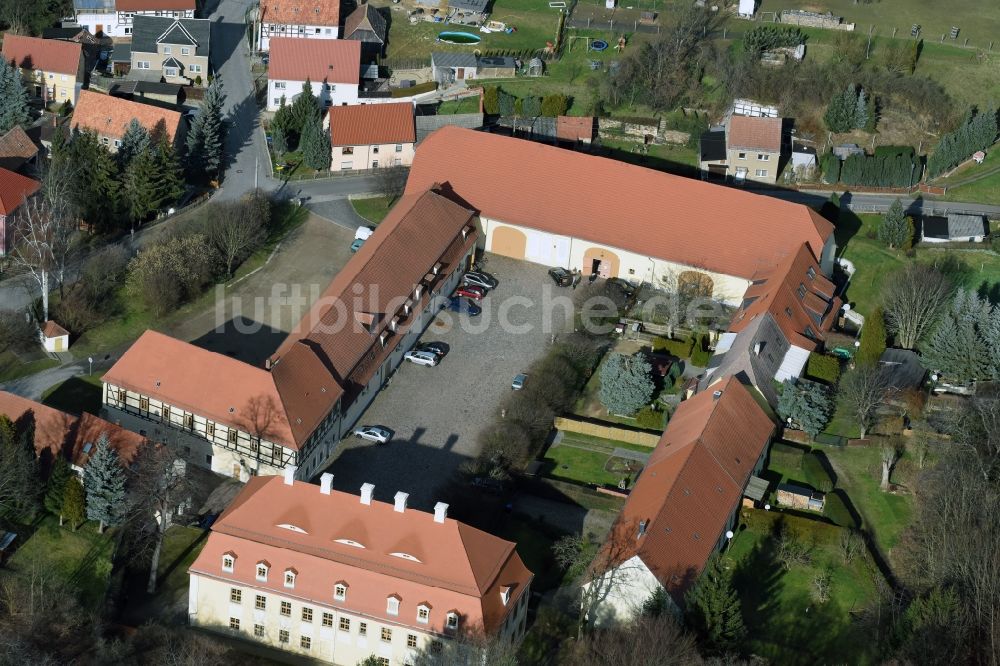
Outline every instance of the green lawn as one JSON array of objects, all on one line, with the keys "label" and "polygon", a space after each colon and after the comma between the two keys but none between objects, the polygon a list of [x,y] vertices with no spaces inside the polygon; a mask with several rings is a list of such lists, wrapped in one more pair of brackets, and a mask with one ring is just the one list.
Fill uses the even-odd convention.
[{"label": "green lawn", "polygon": [[[1000,168],[1000,144],[996,144],[987,150],[987,156],[981,165],[971,161],[958,168],[946,177],[941,177],[931,181],[935,185],[939,185],[952,187],[957,183],[966,180],[991,169]],[[951,190],[946,198],[951,198]]]},{"label": "green lawn", "polygon": [[53,577],[79,593],[80,600],[86,607],[97,609],[103,601],[112,567],[111,560],[114,547],[113,538],[109,532],[102,535],[97,533],[97,524],[92,522],[85,523],[74,532],[68,527],[59,527],[58,520],[52,516],[46,516],[40,522],[37,529],[26,542],[21,543],[6,565],[5,569],[15,575],[28,576],[34,570]]},{"label": "green lawn", "polygon": [[197,557],[204,545],[207,534],[203,529],[178,525],[173,525],[166,532],[158,569],[159,587],[158,594],[167,596],[186,595],[188,588],[188,569]]},{"label": "green lawn", "polygon": [[1000,204],[1000,171],[977,181],[948,189],[944,198],[945,200],[987,204]]},{"label": "green lawn", "polygon": [[396,199],[383,196],[376,196],[374,197],[352,197],[350,200],[352,206],[357,214],[363,218],[376,225],[382,221],[391,209]]},{"label": "green lawn", "polygon": [[85,375],[68,379],[46,390],[42,395],[42,402],[49,406],[70,414],[79,414],[85,411],[94,414],[99,412],[102,400],[102,387],[101,378],[104,373],[100,372],[92,375]]},{"label": "green lawn", "polygon": [[59,361],[50,358],[39,353],[32,356],[33,360],[23,360],[11,351],[0,352],[0,381],[9,381],[45,370],[59,365]]},{"label": "green lawn", "polygon": [[479,96],[462,97],[456,100],[449,100],[442,103],[437,110],[437,115],[466,114],[479,113]]},{"label": "green lawn", "polygon": [[[772,663],[789,664],[843,663],[858,664],[876,663],[878,654],[874,642],[861,623],[854,622],[850,614],[866,607],[874,598],[874,584],[866,563],[859,556],[846,565],[837,551],[841,528],[821,522],[778,513],[757,510],[742,513],[743,522],[724,557],[735,569],[735,584],[743,604],[743,614],[749,636],[748,650]],[[773,534],[777,521],[783,521],[797,540],[811,545],[811,563],[787,569],[777,559]],[[811,596],[813,578],[825,571],[830,572],[830,597],[824,604]]]},{"label": "green lawn", "polygon": [[[641,467],[641,463],[611,456],[611,452],[617,443],[607,442],[607,449],[603,451],[595,451],[574,446],[573,438],[565,437],[561,444],[549,448],[542,459],[543,465],[543,473],[553,478],[581,483],[616,486],[622,478],[628,477],[633,483]],[[621,445],[625,448],[636,448]],[[647,453],[651,450],[645,449]]]}]

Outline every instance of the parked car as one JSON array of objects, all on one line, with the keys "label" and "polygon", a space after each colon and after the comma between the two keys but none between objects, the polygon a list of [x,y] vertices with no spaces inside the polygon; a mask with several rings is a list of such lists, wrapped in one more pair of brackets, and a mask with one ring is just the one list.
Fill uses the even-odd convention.
[{"label": "parked car", "polygon": [[572,283],[573,277],[572,273],[561,267],[556,267],[549,269],[548,273],[558,287],[563,287],[570,286]]},{"label": "parked car", "polygon": [[481,287],[473,285],[464,285],[455,290],[454,296],[459,297],[466,297],[479,302],[486,294],[486,290]]},{"label": "parked car", "polygon": [[479,306],[466,299],[458,297],[452,297],[448,304],[448,309],[455,312],[473,317],[480,315],[482,310]]},{"label": "parked car", "polygon": [[463,276],[463,283],[467,285],[472,285],[482,287],[486,289],[494,289],[498,284],[497,280],[492,276],[484,272],[470,271]]},{"label": "parked car", "polygon": [[448,353],[449,347],[445,343],[439,342],[427,342],[419,344],[415,348],[416,351],[425,351],[430,352],[440,357]]},{"label": "parked car", "polygon": [[511,385],[512,390],[521,390],[524,386],[527,379],[527,374],[523,373],[518,373],[514,378]]},{"label": "parked car", "polygon": [[365,241],[365,239],[355,238],[350,247],[350,252],[355,253],[358,251]]},{"label": "parked car", "polygon": [[429,351],[411,350],[404,355],[404,359],[413,363],[420,365],[433,367],[437,365],[439,361],[439,356]]},{"label": "parked car", "polygon": [[388,429],[378,426],[367,425],[356,428],[353,432],[354,436],[363,439],[381,444],[389,443],[392,434]]}]

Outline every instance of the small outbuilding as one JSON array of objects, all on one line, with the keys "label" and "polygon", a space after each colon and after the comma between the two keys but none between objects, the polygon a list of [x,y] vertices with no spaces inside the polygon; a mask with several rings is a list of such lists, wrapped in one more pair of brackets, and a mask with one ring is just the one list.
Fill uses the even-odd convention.
[{"label": "small outbuilding", "polygon": [[359,5],[345,20],[343,38],[362,42],[362,63],[374,62],[384,53],[386,38],[387,25],[385,19],[377,8],[368,3]]},{"label": "small outbuilding", "polygon": [[50,320],[45,322],[40,334],[43,346],[47,352],[63,352],[68,350],[69,346],[69,332],[54,321]]},{"label": "small outbuilding", "polygon": [[776,497],[776,501],[780,505],[802,510],[806,510],[822,512],[825,505],[825,495],[821,492],[800,486],[789,484],[783,484],[778,486]]},{"label": "small outbuilding", "polygon": [[742,18],[752,18],[756,10],[756,0],[739,0],[738,11],[738,16]]},{"label": "small outbuilding", "polygon": [[980,215],[962,214],[950,214],[946,216],[928,216],[923,218],[921,226],[921,240],[928,243],[943,242],[982,242],[987,234],[987,225],[984,217]]},{"label": "small outbuilding", "polygon": [[535,77],[543,75],[545,67],[544,63],[539,57],[534,57],[529,62],[527,72],[527,76],[535,76]]},{"label": "small outbuilding", "polygon": [[918,388],[922,385],[927,372],[920,362],[918,354],[912,350],[898,349],[886,349],[880,357],[879,362],[881,368],[891,389],[898,391]]}]

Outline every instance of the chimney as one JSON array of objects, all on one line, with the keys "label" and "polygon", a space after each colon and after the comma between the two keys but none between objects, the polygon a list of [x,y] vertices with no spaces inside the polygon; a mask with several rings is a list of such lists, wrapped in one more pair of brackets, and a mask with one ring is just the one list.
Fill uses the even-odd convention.
[{"label": "chimney", "polygon": [[297,469],[297,467],[293,465],[290,465],[285,467],[283,471],[284,477],[284,481],[285,485],[293,485],[294,480]]},{"label": "chimney", "polygon": [[334,475],[330,473],[323,473],[321,476],[321,480],[320,489],[322,494],[329,495],[331,491],[331,486]]},{"label": "chimney", "polygon": [[366,483],[361,486],[361,504],[367,505],[371,505],[374,488],[374,484]]},{"label": "chimney", "polygon": [[717,390],[713,392],[713,399],[715,400],[719,400],[717,399],[721,398],[723,392],[721,390]]},{"label": "chimney", "polygon": [[436,502],[434,509],[434,523],[444,523],[447,516],[447,511],[449,507],[448,503]]},{"label": "chimney", "polygon": [[396,512],[403,513],[405,510],[408,497],[408,494],[400,491],[395,494],[394,499],[394,511]]}]

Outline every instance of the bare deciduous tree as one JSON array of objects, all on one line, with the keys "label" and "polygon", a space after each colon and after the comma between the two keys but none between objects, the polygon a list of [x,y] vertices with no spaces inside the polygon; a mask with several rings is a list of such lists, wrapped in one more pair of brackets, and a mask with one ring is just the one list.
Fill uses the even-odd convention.
[{"label": "bare deciduous tree", "polygon": [[50,204],[47,197],[35,196],[28,199],[17,211],[13,225],[14,243],[11,255],[14,263],[26,269],[37,285],[41,295],[43,320],[49,320],[49,294],[55,283],[61,283],[64,275],[66,264],[76,233],[74,220],[65,214],[65,210]]},{"label": "bare deciduous tree", "polygon": [[38,344],[38,327],[31,318],[29,313],[15,310],[0,310],[0,353],[9,349],[20,350],[25,350]]},{"label": "bare deciduous tree", "polygon": [[403,193],[408,177],[408,169],[401,166],[394,166],[392,167],[382,168],[374,171],[376,178],[376,186],[379,193],[386,198],[388,205],[392,205]]},{"label": "bare deciduous tree", "polygon": [[656,617],[640,617],[628,625],[612,629],[594,631],[579,642],[572,656],[572,663],[578,666],[646,666],[654,664],[660,666],[692,666],[704,663],[698,651],[694,637],[685,631],[672,614],[664,613]]},{"label": "bare deciduous tree", "polygon": [[890,388],[888,375],[880,366],[862,365],[847,374],[841,382],[839,390],[840,397],[850,409],[858,424],[862,440],[876,421],[879,408],[884,404]]},{"label": "bare deciduous tree", "polygon": [[948,303],[953,291],[951,281],[942,273],[934,268],[922,264],[912,263],[891,275],[883,289],[884,310],[886,323],[894,335],[896,344],[901,347],[912,349],[932,327]]},{"label": "bare deciduous tree", "polygon": [[901,457],[904,451],[904,444],[899,438],[891,438],[881,441],[879,451],[881,467],[881,478],[880,487],[882,491],[888,491],[890,483],[890,476],[896,464]]},{"label": "bare deciduous tree", "polygon": [[210,240],[216,248],[225,266],[227,275],[232,275],[233,267],[241,262],[262,243],[266,235],[266,228],[269,221],[270,203],[265,195],[259,192],[255,192],[239,202],[213,206],[212,215],[207,224],[207,231]]}]

